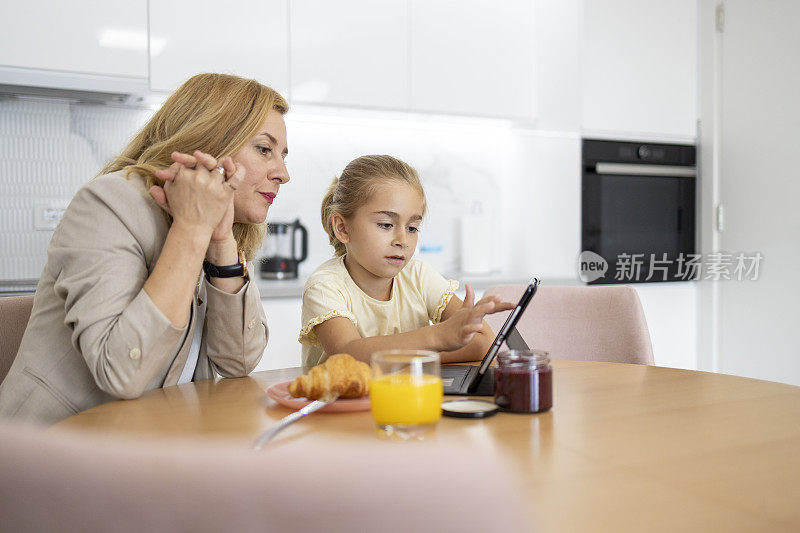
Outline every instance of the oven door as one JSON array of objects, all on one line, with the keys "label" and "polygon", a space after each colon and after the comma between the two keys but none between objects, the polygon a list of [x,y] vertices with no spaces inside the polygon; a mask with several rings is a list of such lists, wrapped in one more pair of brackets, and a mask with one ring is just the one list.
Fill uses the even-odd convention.
[{"label": "oven door", "polygon": [[680,260],[688,260],[695,252],[695,230],[694,223],[696,178],[694,168],[646,165],[598,163],[595,168],[584,168],[582,194],[582,249],[592,251],[603,257],[609,265],[606,275],[590,283],[595,284],[677,281],[686,280],[686,264]]}]

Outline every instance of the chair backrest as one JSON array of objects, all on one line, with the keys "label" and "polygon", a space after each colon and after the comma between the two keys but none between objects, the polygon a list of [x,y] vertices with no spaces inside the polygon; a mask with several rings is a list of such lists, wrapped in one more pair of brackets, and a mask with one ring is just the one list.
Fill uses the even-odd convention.
[{"label": "chair backrest", "polygon": [[[553,359],[596,361],[647,364],[653,364],[653,352],[650,336],[642,306],[637,293],[632,287],[620,285],[608,286],[582,287],[541,286],[518,323],[517,329],[529,347],[548,351]],[[521,286],[494,286],[486,290],[484,295],[500,295],[504,301],[516,302],[526,287]],[[496,333],[508,316],[506,312],[487,316],[486,320]]]},{"label": "chair backrest", "polygon": [[24,296],[0,297],[0,383],[5,378],[16,356],[18,350],[31,313],[34,298],[33,294]]},{"label": "chair backrest", "polygon": [[141,436],[109,437],[96,434],[73,434],[57,430],[37,431],[14,424],[0,425],[0,530],[20,532],[51,531],[91,533],[96,532],[188,531],[197,532],[242,531],[272,532],[299,531],[349,532],[354,531],[406,532],[412,530],[439,531],[497,531],[531,531],[522,483],[509,459],[496,455],[489,461],[475,461],[475,456],[486,456],[497,450],[470,441],[456,447],[430,441],[424,446],[394,446],[374,438],[366,425],[362,438],[328,438],[320,434],[283,438],[257,453],[247,450],[248,443],[191,438],[176,440],[149,440]]}]

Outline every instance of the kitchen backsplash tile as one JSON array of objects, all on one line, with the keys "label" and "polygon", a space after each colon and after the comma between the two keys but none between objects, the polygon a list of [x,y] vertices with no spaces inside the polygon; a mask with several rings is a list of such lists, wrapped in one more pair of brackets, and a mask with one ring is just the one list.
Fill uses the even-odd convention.
[{"label": "kitchen backsplash tile", "polygon": [[150,111],[79,103],[54,99],[3,97],[0,101],[0,161],[4,170],[0,187],[0,281],[37,280],[44,265],[46,248],[60,213],[81,185],[97,173],[103,165],[150,116]]}]

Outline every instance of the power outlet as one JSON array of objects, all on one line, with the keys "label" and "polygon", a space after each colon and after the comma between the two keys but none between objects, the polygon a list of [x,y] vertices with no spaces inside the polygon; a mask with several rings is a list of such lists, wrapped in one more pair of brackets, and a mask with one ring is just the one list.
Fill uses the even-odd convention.
[{"label": "power outlet", "polygon": [[45,202],[37,203],[34,209],[34,228],[38,231],[51,231],[55,229],[60,221],[68,205],[69,200],[53,200]]}]

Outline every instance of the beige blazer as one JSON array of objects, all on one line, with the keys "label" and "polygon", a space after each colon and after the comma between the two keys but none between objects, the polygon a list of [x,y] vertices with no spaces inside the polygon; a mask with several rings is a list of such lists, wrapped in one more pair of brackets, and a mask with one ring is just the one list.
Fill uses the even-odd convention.
[{"label": "beige blazer", "polygon": [[269,332],[256,284],[249,280],[238,294],[229,294],[215,288],[201,276],[192,305],[192,319],[184,329],[175,329],[142,288],[154,268],[170,226],[165,214],[149,196],[142,179],[133,174],[129,180],[120,172],[93,179],[79,190],[66,211],[47,249],[47,260],[37,288],[32,313],[17,356],[0,389],[0,416],[51,424],[83,410],[116,399],[132,399],[149,390],[177,384],[191,346],[199,299],[207,304],[200,351],[193,381],[213,378],[217,374],[228,377],[244,377],[256,367],[266,345]]}]

